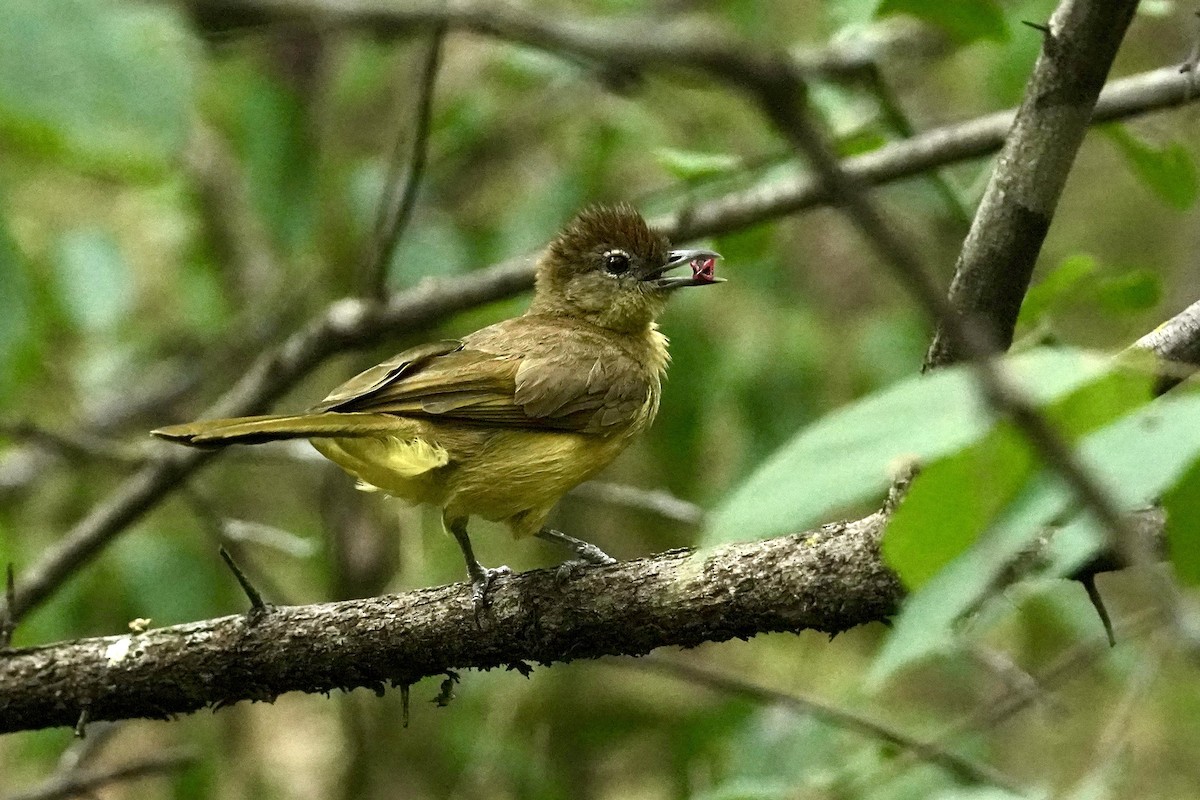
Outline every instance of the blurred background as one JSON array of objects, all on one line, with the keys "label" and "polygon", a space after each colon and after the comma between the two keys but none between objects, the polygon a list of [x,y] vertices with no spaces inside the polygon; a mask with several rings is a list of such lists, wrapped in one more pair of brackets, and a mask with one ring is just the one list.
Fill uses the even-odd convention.
[{"label": "blurred background", "polygon": [[[353,293],[396,145],[411,147],[431,28],[417,25],[381,32],[339,26],[335,20],[277,22],[176,4],[78,0],[5,0],[0,18],[0,562],[28,565],[140,463],[151,427],[193,418],[237,380],[252,359],[339,298]],[[124,722],[106,736],[93,764],[124,763],[180,746],[198,755],[185,769],[97,791],[102,798],[892,798],[996,796],[843,726],[655,674],[598,661],[518,673],[465,673],[448,707],[436,706],[437,680],[414,686],[410,727],[402,729],[399,692],[295,696],[162,722]],[[601,480],[656,493],[652,499],[595,485],[563,500],[551,522],[625,559],[694,543],[702,516],[806,422],[917,371],[931,330],[838,213],[826,208],[771,220],[699,243],[721,252],[727,285],[677,296],[662,322],[674,357],[657,424]],[[628,73],[455,29],[449,31],[436,80],[426,167],[411,222],[387,265],[387,288],[398,291],[534,254],[575,210],[591,202],[629,200],[651,216],[805,171],[747,99],[694,74]],[[775,690],[812,695],[929,739],[953,729],[952,746],[1053,797],[1194,797],[1200,784],[1200,700],[1193,669],[1151,633],[1129,632],[1111,652],[1079,585],[1045,581],[1008,590],[1003,614],[958,657],[936,660],[870,693],[861,679],[887,630],[876,624],[838,635],[771,635],[666,655],[719,668]],[[226,544],[271,602],[310,604],[462,580],[461,556],[432,513],[355,491],[347,476],[302,446],[231,451],[133,526],[16,629],[16,646],[122,632],[135,617],[159,626],[241,612],[245,600],[216,552]],[[856,1],[559,0],[537,4],[536,14],[628,26],[649,18],[800,55],[866,51],[878,68],[816,81],[811,99],[845,156],[1018,103],[1042,37],[1020,21],[1045,21],[1054,2],[971,2],[939,16],[934,5]],[[1087,264],[1077,285],[1018,331],[1018,338],[1116,350],[1195,300],[1200,281],[1200,219],[1194,207],[1197,106],[1187,106],[1089,134],[1051,230],[1039,275],[1068,262]],[[878,189],[875,196],[945,284],[991,165],[978,160]],[[454,336],[524,310],[525,296],[460,313],[413,337],[392,337],[326,362],[274,406],[303,409],[353,373],[417,341]],[[1192,4],[1144,0],[1118,58],[1114,77],[1182,62],[1198,34]],[[68,729],[0,737],[0,798],[50,776],[73,739]],[[556,564],[562,553],[479,522],[472,528],[480,560],[524,570]],[[1137,586],[1118,573],[1100,578],[1113,615],[1125,620],[1143,607]]]}]

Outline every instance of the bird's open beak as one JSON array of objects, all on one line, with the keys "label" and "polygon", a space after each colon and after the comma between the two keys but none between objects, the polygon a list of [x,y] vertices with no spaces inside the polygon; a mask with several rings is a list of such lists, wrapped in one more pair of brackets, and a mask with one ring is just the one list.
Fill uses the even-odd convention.
[{"label": "bird's open beak", "polygon": [[[667,262],[662,268],[642,279],[659,289],[673,289],[688,286],[698,286],[724,282],[724,278],[719,278],[714,275],[715,263],[721,256],[713,251],[701,249],[692,250],[674,250],[669,252]],[[664,273],[685,265],[691,268],[691,275],[668,276]]]}]

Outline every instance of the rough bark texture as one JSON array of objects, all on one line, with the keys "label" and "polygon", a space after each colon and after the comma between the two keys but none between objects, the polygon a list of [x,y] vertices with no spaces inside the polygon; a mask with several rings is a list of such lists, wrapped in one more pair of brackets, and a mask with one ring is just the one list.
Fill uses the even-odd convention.
[{"label": "rough bark texture", "polygon": [[[1043,35],[1043,47],[1016,118],[959,257],[949,297],[957,313],[986,327],[998,352],[1006,350],[1011,343],[1017,316],[1049,225],[1105,79],[1137,5],[1136,0],[1068,0],[1059,6]],[[925,364],[927,370],[956,360],[964,354],[941,327],[931,346]]]},{"label": "rough bark texture", "polygon": [[775,631],[819,630],[832,634],[894,613],[902,587],[878,557],[877,544],[884,516],[879,515],[766,541],[730,545],[702,554],[682,550],[586,571],[559,586],[552,571],[529,572],[496,582],[491,609],[477,626],[468,587],[459,584],[370,599],[295,607],[276,607],[258,616],[238,615],[126,635],[89,639],[0,653],[0,732],[75,724],[85,708],[90,720],[161,717],[248,700],[270,701],[286,691],[323,692],[364,686],[379,691],[458,668],[513,667],[610,655],[640,655],[666,645],[688,646]]}]

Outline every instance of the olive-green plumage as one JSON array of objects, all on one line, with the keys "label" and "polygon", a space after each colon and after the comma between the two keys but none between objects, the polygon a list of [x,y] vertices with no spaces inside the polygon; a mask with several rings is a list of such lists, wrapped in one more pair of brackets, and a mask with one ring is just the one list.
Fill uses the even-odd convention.
[{"label": "olive-green plumage", "polygon": [[494,324],[461,338],[416,346],[352,378],[305,414],[200,421],[153,431],[157,437],[201,447],[303,438],[365,485],[412,502],[441,506],[446,524],[465,543],[465,521],[472,515],[506,523],[516,537],[539,534],[553,505],[565,492],[602,469],[653,420],[659,405],[660,383],[668,362],[667,341],[653,322],[673,288],[716,282],[710,276],[664,276],[665,269],[716,258],[707,251],[669,251],[666,238],[651,230],[631,206],[586,209],[561,231],[538,262],[534,300],[525,315]]}]

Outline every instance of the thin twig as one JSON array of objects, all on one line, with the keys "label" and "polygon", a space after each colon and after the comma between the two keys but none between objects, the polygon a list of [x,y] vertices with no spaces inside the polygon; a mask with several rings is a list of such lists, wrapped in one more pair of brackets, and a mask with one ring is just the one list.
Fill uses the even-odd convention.
[{"label": "thin twig", "polygon": [[1138,710],[1142,709],[1162,665],[1163,657],[1160,644],[1152,639],[1133,668],[1125,689],[1108,722],[1098,739],[1094,754],[1094,760],[1097,764],[1106,765],[1114,763],[1128,745],[1132,731],[1132,722]]},{"label": "thin twig", "polygon": [[113,784],[176,771],[188,767],[197,760],[195,755],[188,751],[173,751],[155,755],[127,764],[115,767],[83,770],[74,770],[51,779],[42,785],[9,796],[4,800],[64,800],[71,797],[86,796]]},{"label": "thin twig", "polygon": [[[873,65],[866,73],[870,89],[875,96],[883,117],[884,123],[895,133],[907,140],[911,140],[918,134],[910,119],[905,113],[902,104],[878,65]],[[947,212],[957,228],[963,231],[969,230],[973,215],[961,195],[948,176],[937,170],[930,170],[927,180],[942,199]]]},{"label": "thin twig", "polygon": [[414,128],[407,169],[403,168],[403,136],[398,133],[393,148],[382,196],[379,203],[376,225],[371,244],[362,269],[361,293],[364,297],[385,298],[387,291],[387,270],[397,246],[412,217],[420,184],[427,162],[434,92],[447,25],[439,23],[433,33],[422,71],[416,121]]},{"label": "thin twig", "polygon": [[[1085,674],[1086,665],[1095,662],[1109,652],[1107,636],[1084,640],[1064,649],[1050,664],[1033,674],[1033,680],[1041,691],[1033,692],[1009,692],[995,701],[980,705],[947,726],[937,735],[927,741],[934,746],[949,746],[970,733],[995,728],[1035,704],[1050,690]],[[859,783],[864,786],[878,786],[890,775],[897,775],[919,762],[911,753],[904,753],[887,764],[862,775]],[[1142,612],[1118,621],[1115,626],[1126,640],[1142,634],[1157,627],[1156,613]]]},{"label": "thin twig", "polygon": [[85,704],[80,712],[74,727],[73,732],[74,737],[79,740],[86,739],[88,725],[91,719],[90,706]]},{"label": "thin twig", "polygon": [[818,699],[759,685],[730,674],[679,661],[649,657],[641,659],[605,662],[611,666],[663,674],[767,705],[781,706],[810,716],[837,727],[855,731],[868,737],[885,742],[909,753],[916,759],[939,766],[967,783],[996,786],[1019,795],[1024,794],[1025,789],[991,766],[958,754],[944,746],[927,743],[863,713],[839,707]]},{"label": "thin twig", "polygon": [[288,594],[260,568],[249,556],[241,540],[230,532],[230,522],[215,511],[213,503],[200,492],[188,485],[182,490],[188,506],[198,519],[203,529],[218,546],[218,550],[227,550],[229,554],[238,564],[238,568],[249,582],[256,586],[262,586],[268,595],[274,598],[277,603],[289,604]]},{"label": "thin twig", "polygon": [[212,126],[196,124],[184,153],[183,165],[196,190],[203,232],[213,250],[215,259],[226,267],[223,272],[233,279],[227,291],[235,298],[252,298],[254,314],[261,314],[262,299],[277,294],[286,272],[271,242],[271,237],[252,200],[248,181],[228,142]]},{"label": "thin twig", "polygon": [[595,502],[619,506],[649,512],[665,518],[692,525],[702,524],[705,514],[703,508],[663,490],[648,490],[629,485],[596,481],[588,481],[569,491],[568,496]]},{"label": "thin twig", "polygon": [[91,463],[96,462],[128,467],[142,465],[146,460],[145,455],[135,453],[120,444],[81,431],[71,432],[54,431],[27,420],[15,422],[0,422],[0,437],[31,443],[62,457]]}]

